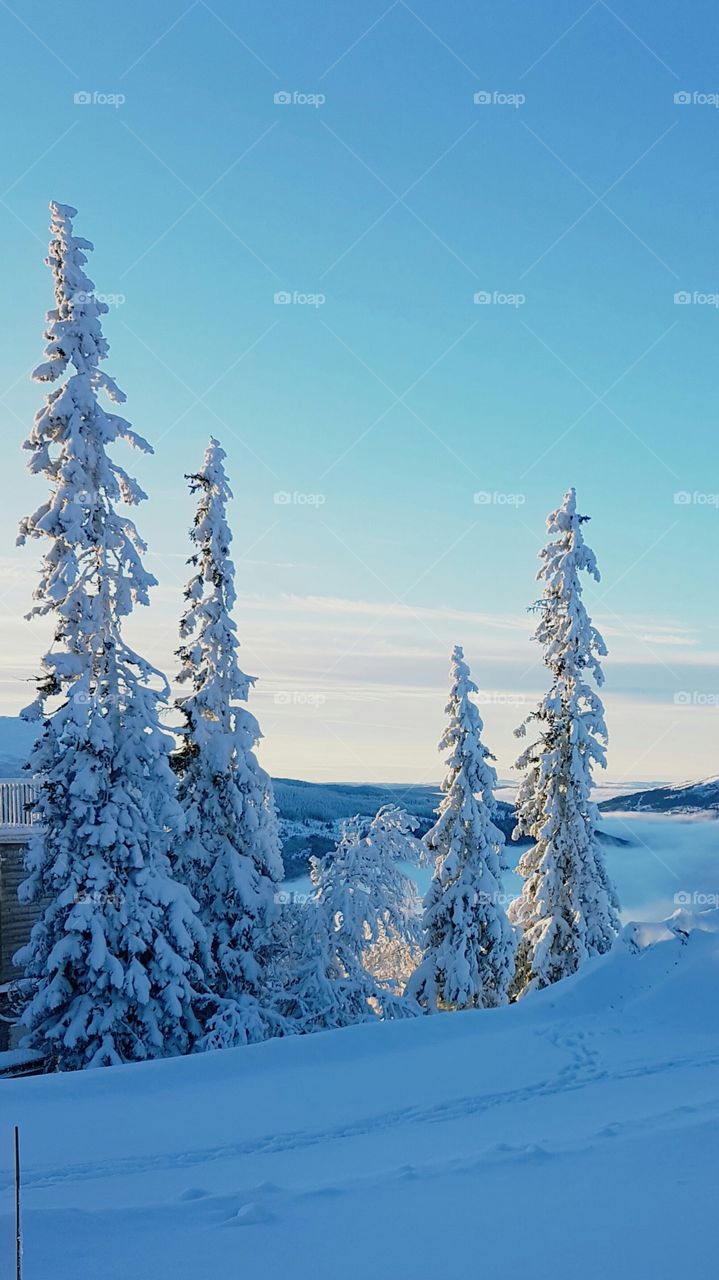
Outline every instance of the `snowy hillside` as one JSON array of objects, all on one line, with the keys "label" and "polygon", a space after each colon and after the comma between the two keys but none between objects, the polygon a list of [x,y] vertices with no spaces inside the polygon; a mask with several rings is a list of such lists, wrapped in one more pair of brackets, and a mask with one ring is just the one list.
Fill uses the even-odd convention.
[{"label": "snowy hillside", "polygon": [[658,787],[633,792],[601,803],[600,808],[605,811],[618,812],[641,812],[686,814],[691,813],[719,812],[719,776],[714,776],[696,783],[687,783],[677,786]]},{"label": "snowy hillside", "polygon": [[381,806],[390,803],[400,804],[418,819],[420,833],[424,833],[431,824],[432,816],[440,797],[439,787],[396,785],[320,784],[292,779],[274,779],[273,785],[280,818],[283,858],[287,878],[293,878],[306,872],[310,855],[321,856],[334,846],[339,836],[343,821],[357,814],[372,818]]},{"label": "snowy hillside", "polygon": [[289,820],[338,820],[358,813],[374,815],[379,807],[388,803],[400,804],[418,818],[430,819],[439,799],[439,787],[402,785],[345,784],[335,783],[321,784],[281,778],[274,780],[275,797],[282,816]]},{"label": "snowy hillside", "polygon": [[1,1256],[12,1257],[10,1125],[20,1124],[25,1171],[25,1274],[28,1280],[84,1280],[101,1272],[103,1280],[227,1278],[247,1272],[265,1280],[444,1279],[530,1275],[536,1280],[663,1280],[678,1274],[702,1280],[715,1272],[716,1151],[719,1140],[719,1008],[716,997],[719,944],[717,911],[692,918],[681,911],[666,925],[628,926],[611,955],[587,965],[579,975],[507,1009],[351,1028],[184,1059],[3,1083]]}]

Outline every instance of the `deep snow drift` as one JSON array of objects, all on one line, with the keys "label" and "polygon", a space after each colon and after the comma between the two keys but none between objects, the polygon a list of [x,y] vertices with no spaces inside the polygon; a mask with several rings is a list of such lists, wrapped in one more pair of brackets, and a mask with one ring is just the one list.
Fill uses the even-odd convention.
[{"label": "deep snow drift", "polygon": [[20,1123],[25,1170],[25,1280],[223,1280],[248,1275],[266,1280],[359,1278],[415,1280],[532,1275],[533,1280],[668,1280],[678,1274],[702,1280],[714,1274],[719,1123],[719,911],[692,915],[679,910],[667,925],[628,926],[611,955],[587,965],[580,974],[511,1008],[360,1027],[183,1059],[1,1084],[3,1170],[0,1257],[12,1258],[11,1124]]}]

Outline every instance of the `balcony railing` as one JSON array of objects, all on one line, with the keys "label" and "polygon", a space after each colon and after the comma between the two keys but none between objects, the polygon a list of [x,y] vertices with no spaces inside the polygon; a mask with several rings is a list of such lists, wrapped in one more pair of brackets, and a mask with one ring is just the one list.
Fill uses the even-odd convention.
[{"label": "balcony railing", "polygon": [[4,841],[27,838],[31,828],[38,820],[38,816],[33,809],[39,790],[37,783],[23,779],[14,779],[10,780],[0,780],[0,838]]}]

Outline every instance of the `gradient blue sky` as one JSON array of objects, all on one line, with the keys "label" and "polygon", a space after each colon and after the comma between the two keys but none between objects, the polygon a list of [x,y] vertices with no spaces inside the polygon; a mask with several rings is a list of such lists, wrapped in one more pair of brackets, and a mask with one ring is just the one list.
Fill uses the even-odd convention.
[{"label": "gradient blue sky", "polygon": [[[0,515],[4,624],[0,712],[19,710],[45,638],[41,625],[23,623],[39,548],[13,549],[17,519],[42,499],[44,482],[26,478],[20,445],[43,393],[26,375],[39,360],[52,281],[43,263],[49,197],[78,206],[77,230],[97,245],[88,268],[99,292],[121,297],[106,319],[111,371],[128,395],[127,416],[157,446],[154,459],[130,459],[152,499],[137,514],[159,582],[152,608],[133,621],[133,638],[171,670],[191,506],[181,475],[199,463],[208,433],[223,440],[236,497],[233,510],[244,665],[260,678],[252,703],[265,731],[262,759],[274,773],[318,779],[435,781],[450,646],[462,642],[482,693],[486,735],[507,777],[516,751],[511,730],[544,686],[527,612],[546,513],[574,483],[604,578],[586,597],[611,651],[606,663],[611,779],[678,779],[716,772],[719,676],[715,565],[719,529],[717,443],[719,309],[708,301],[675,304],[675,293],[717,294],[719,110],[700,96],[718,92],[716,5],[699,0],[687,11],[665,0],[447,3],[307,3],[126,3],[120,8],[0,3],[0,93],[4,121],[0,198],[6,328],[0,358],[5,496]],[[274,303],[280,290],[325,296],[321,306]],[[478,291],[524,295],[522,305],[474,303]],[[479,92],[525,95],[523,105],[474,103]],[[274,103],[277,92],[325,96],[323,105]],[[78,92],[125,96],[122,105],[74,103]]]}]

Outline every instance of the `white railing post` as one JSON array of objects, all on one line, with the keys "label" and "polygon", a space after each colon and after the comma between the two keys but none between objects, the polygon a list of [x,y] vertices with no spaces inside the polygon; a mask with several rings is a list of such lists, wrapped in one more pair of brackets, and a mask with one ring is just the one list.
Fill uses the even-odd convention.
[{"label": "white railing post", "polygon": [[20,837],[28,832],[29,828],[37,821],[37,815],[32,808],[37,798],[39,788],[37,783],[23,779],[0,780],[0,832],[8,839],[14,832]]}]

